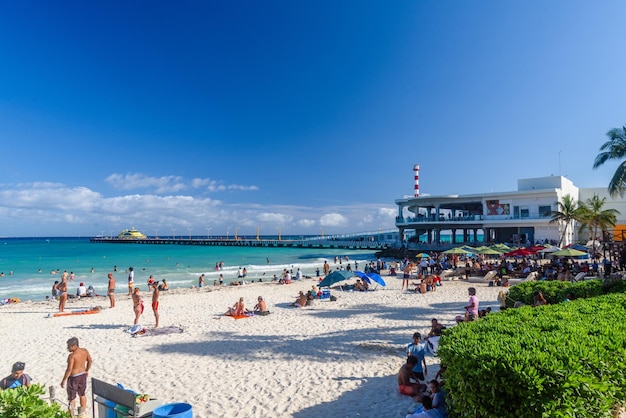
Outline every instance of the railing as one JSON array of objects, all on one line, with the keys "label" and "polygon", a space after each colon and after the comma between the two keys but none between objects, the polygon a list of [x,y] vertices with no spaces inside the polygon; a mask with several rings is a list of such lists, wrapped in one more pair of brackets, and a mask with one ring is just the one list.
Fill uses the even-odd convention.
[{"label": "railing", "polygon": [[542,220],[550,219],[550,216],[543,216],[539,215],[533,216],[523,216],[525,217],[509,215],[468,215],[470,216],[452,217],[439,216],[439,218],[432,216],[408,217],[396,217],[396,225],[402,224],[423,223],[440,223],[463,222],[500,221],[515,220]]}]

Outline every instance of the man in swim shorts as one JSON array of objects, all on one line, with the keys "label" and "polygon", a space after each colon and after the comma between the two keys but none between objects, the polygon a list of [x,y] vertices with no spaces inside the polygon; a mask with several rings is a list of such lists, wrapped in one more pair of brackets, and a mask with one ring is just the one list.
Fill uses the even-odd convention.
[{"label": "man in swim shorts", "polygon": [[79,396],[80,406],[86,412],[86,398],[85,394],[88,372],[92,364],[92,359],[88,351],[83,348],[79,348],[79,343],[78,338],[72,337],[67,342],[67,348],[70,353],[68,356],[67,367],[60,386],[64,388],[67,381],[67,389],[70,413],[74,417],[73,411],[75,411],[75,400],[77,395]]},{"label": "man in swim shorts", "polygon": [[403,365],[399,371],[397,379],[400,393],[404,395],[410,396],[414,396],[420,394],[425,386],[418,383],[411,379],[412,375],[412,371],[415,366],[417,362],[417,358],[412,356],[407,358],[406,362]]},{"label": "man in swim shorts", "polygon": [[114,278],[112,273],[108,273],[108,289],[107,293],[110,301],[110,308],[116,307],[115,306],[115,294],[114,296],[115,288],[115,278]]}]

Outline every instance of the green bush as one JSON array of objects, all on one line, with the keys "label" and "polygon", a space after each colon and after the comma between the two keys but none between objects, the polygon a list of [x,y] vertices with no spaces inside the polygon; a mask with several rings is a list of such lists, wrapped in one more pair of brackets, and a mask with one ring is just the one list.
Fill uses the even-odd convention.
[{"label": "green bush", "polygon": [[70,418],[69,412],[61,409],[60,405],[55,403],[49,404],[40,397],[46,392],[43,385],[34,384],[29,387],[21,386],[17,388],[0,391],[0,416],[3,418],[29,418],[33,417],[42,418]]},{"label": "green bush", "polygon": [[562,281],[534,281],[521,283],[510,288],[506,301],[506,307],[512,307],[517,300],[529,305],[533,304],[533,295],[535,291],[541,291],[544,297],[549,304],[559,303],[565,300],[567,293],[572,293],[576,299],[581,298],[587,298],[599,296],[606,293],[612,293],[621,289],[626,289],[626,286],[620,287],[616,285],[612,288],[604,289],[602,280],[587,280],[574,283]]},{"label": "green bush", "polygon": [[[438,352],[442,364],[446,364],[445,387],[450,400],[452,417],[611,417],[614,406],[624,404],[626,397],[626,322],[622,320],[626,315],[626,294],[612,294],[592,298],[534,308],[528,306],[489,315],[479,321],[463,324],[445,331]],[[549,294],[554,296],[563,284],[548,284]],[[594,293],[594,284],[586,284],[580,288]]]}]

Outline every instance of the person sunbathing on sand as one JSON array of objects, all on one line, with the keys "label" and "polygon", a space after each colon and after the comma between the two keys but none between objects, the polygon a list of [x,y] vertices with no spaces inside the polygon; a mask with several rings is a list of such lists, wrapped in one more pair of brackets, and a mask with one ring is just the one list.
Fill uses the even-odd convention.
[{"label": "person sunbathing on sand", "polygon": [[232,307],[228,308],[228,310],[225,314],[225,315],[232,316],[240,316],[245,315],[245,311],[244,298],[240,297],[239,301],[235,303]]},{"label": "person sunbathing on sand", "polygon": [[297,307],[302,307],[306,306],[307,301],[307,297],[302,290],[301,292],[300,290],[299,295],[296,300],[297,301],[293,303],[292,306]]}]

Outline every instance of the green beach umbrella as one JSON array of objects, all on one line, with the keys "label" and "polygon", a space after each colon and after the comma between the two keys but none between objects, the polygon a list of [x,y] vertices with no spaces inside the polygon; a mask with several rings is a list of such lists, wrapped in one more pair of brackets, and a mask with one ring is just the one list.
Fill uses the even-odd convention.
[{"label": "green beach umbrella", "polygon": [[445,254],[470,254],[473,252],[461,247],[456,247],[442,252]]},{"label": "green beach umbrella", "polygon": [[554,256],[575,257],[587,255],[587,253],[582,251],[577,250],[572,248],[568,248],[553,252],[550,254]]},{"label": "green beach umbrella", "polygon": [[479,254],[486,255],[499,255],[503,253],[503,252],[493,248],[487,247],[480,249],[478,251]]}]

